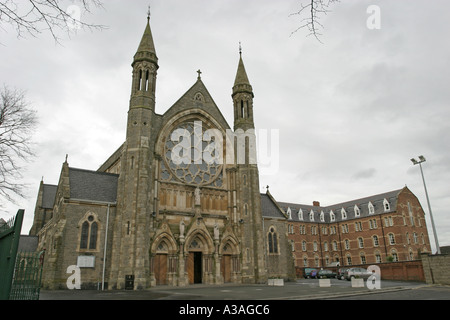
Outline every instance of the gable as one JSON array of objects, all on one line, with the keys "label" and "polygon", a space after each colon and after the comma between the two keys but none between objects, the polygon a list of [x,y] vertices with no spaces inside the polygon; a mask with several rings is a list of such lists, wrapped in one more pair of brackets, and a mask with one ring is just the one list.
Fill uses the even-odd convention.
[{"label": "gable", "polygon": [[203,111],[210,115],[213,119],[217,121],[224,130],[231,129],[220,110],[215,103],[202,81],[199,79],[177,102],[164,113],[162,117],[163,126],[171,119],[181,113],[184,112],[195,109]]}]

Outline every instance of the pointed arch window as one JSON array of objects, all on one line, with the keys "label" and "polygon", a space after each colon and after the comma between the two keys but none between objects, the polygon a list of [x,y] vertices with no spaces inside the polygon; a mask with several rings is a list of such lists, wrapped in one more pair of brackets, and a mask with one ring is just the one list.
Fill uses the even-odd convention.
[{"label": "pointed arch window", "polygon": [[271,227],[269,231],[268,238],[268,245],[269,253],[273,254],[277,254],[278,252],[278,243],[277,234],[274,228],[275,227]]},{"label": "pointed arch window", "polygon": [[98,222],[96,221],[96,217],[93,216],[95,215],[89,215],[86,220],[82,222],[81,226],[81,230],[79,248],[83,250],[96,250],[97,248],[98,231]]},{"label": "pointed arch window", "polygon": [[143,77],[142,70],[139,70],[138,86],[138,91],[141,91],[143,86]]}]

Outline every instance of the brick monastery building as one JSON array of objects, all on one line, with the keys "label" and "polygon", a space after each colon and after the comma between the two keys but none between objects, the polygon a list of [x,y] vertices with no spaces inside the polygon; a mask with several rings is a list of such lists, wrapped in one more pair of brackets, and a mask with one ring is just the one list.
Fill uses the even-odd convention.
[{"label": "brick monastery building", "polygon": [[[251,143],[255,137],[254,112],[264,112],[253,105],[254,94],[245,69],[241,52],[229,107],[234,109],[234,125],[232,130],[206,88],[199,73],[196,81],[180,99],[162,115],[155,112],[155,97],[158,62],[149,19],[132,64],[132,81],[128,115],[126,141],[95,171],[70,167],[67,160],[63,163],[58,185],[40,184],[36,205],[34,223],[29,233],[39,237],[38,250],[46,250],[43,273],[43,287],[48,288],[66,288],[67,267],[76,265],[81,269],[82,288],[96,288],[101,285],[109,289],[141,289],[161,285],[184,286],[196,283],[217,284],[228,283],[265,283],[269,277],[295,278],[295,268],[306,266],[324,267],[339,261],[340,265],[365,264],[416,259],[420,251],[431,251],[423,210],[418,200],[407,188],[327,207],[277,202],[269,192],[261,194],[257,162],[252,162]],[[231,155],[232,162],[206,161],[201,155],[208,151],[211,157]],[[233,136],[231,145],[224,138],[230,131]]]}]

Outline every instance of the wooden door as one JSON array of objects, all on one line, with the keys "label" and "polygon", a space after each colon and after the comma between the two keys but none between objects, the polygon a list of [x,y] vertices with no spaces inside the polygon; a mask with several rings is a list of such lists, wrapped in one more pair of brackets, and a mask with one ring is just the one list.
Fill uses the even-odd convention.
[{"label": "wooden door", "polygon": [[158,285],[166,285],[167,283],[167,255],[165,254],[157,254],[155,257],[155,263],[154,268],[156,283]]},{"label": "wooden door", "polygon": [[221,261],[221,272],[225,283],[230,282],[231,282],[231,256],[229,255],[223,255]]},{"label": "wooden door", "polygon": [[202,283],[203,268],[202,267],[202,253],[200,252],[190,252],[187,257],[186,264],[186,268],[188,276],[188,280],[189,284],[200,283]]},{"label": "wooden door", "polygon": [[194,282],[194,254],[195,253],[191,252],[187,255],[186,264],[186,269],[188,276],[188,280],[189,284],[193,284]]}]

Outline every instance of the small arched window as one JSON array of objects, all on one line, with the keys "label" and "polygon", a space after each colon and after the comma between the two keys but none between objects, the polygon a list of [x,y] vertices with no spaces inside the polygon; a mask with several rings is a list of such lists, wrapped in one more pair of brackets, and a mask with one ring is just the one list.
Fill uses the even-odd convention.
[{"label": "small arched window", "polygon": [[272,227],[271,226],[268,236],[268,245],[269,253],[273,253],[274,254],[278,253],[278,243],[277,234],[274,228]]}]

